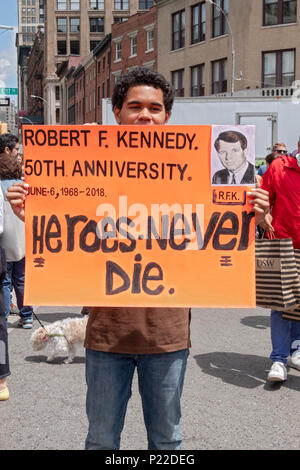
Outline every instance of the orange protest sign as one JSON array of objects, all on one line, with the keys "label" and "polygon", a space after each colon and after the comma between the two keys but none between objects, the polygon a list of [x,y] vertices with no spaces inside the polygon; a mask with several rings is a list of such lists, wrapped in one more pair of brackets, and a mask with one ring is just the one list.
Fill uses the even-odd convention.
[{"label": "orange protest sign", "polygon": [[25,180],[30,186],[26,202],[26,250],[25,303],[34,305],[155,306],[255,307],[254,239],[254,214],[247,202],[247,185],[221,186],[212,184],[211,151],[212,126],[169,126],[24,126],[23,136]]}]

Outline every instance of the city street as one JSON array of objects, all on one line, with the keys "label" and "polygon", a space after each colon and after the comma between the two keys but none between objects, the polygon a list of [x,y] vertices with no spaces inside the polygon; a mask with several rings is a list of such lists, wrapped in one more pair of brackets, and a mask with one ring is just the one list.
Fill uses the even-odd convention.
[{"label": "city street", "polygon": [[[247,450],[262,449],[277,450],[281,449],[298,450],[300,441],[299,410],[300,372],[290,369],[288,373],[288,380],[283,384],[266,384],[266,377],[270,362],[268,358],[270,351],[269,311],[258,308],[254,309],[194,309],[192,313],[192,344],[182,401],[182,432],[184,441],[183,450]],[[46,363],[46,351],[33,352],[30,343],[31,330],[22,330],[16,326],[18,317],[14,315],[9,319],[9,345],[12,376],[7,380],[11,395],[9,401],[0,403],[0,413],[3,430],[0,435],[0,450],[80,450],[84,448],[84,442],[87,431],[87,421],[85,413],[85,362],[83,349],[73,364],[63,364],[63,358],[58,358],[52,363]],[[129,403],[121,444],[122,450],[137,450],[146,449],[147,445],[137,384],[135,379],[132,398]],[[43,324],[71,316],[79,316],[80,308],[52,307],[37,307],[36,312]],[[40,326],[35,319],[34,330]]]}]

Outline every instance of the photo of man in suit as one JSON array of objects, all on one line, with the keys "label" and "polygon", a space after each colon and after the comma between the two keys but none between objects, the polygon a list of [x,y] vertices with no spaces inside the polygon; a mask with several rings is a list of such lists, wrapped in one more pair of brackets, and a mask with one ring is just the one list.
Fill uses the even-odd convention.
[{"label": "photo of man in suit", "polygon": [[220,133],[214,143],[214,146],[217,152],[219,159],[223,165],[224,169],[218,171],[213,175],[212,184],[219,185],[232,185],[255,184],[255,166],[247,160],[248,153],[247,144],[247,139],[245,135],[235,130],[229,130]]}]

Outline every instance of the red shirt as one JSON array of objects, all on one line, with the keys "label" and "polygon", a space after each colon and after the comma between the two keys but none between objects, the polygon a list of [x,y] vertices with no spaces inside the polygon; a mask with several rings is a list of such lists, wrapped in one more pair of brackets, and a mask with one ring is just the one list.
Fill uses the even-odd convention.
[{"label": "red shirt", "polygon": [[275,231],[275,238],[283,239],[284,238],[292,238],[294,247],[300,249],[300,167],[296,158],[288,156],[280,156],[273,161],[263,176],[261,184],[261,188],[269,191],[270,204],[273,218],[272,224]]}]

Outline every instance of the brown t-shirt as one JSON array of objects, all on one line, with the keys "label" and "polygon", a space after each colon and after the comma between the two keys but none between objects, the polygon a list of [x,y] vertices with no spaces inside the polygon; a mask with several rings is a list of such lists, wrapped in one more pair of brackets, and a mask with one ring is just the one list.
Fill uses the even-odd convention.
[{"label": "brown t-shirt", "polygon": [[85,343],[85,348],[106,352],[112,352],[124,354],[149,354],[171,352],[182,350],[190,347],[190,309],[186,308],[161,308],[103,307],[91,307],[88,320]]}]

